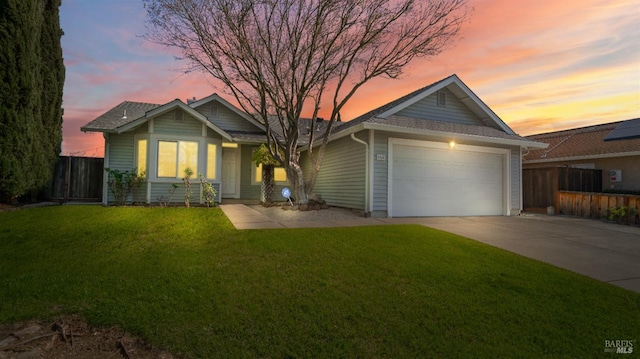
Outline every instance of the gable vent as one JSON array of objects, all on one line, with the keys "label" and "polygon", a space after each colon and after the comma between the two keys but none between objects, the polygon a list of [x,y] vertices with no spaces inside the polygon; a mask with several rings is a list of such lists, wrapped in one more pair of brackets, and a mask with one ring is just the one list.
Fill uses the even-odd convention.
[{"label": "gable vent", "polygon": [[180,109],[176,109],[174,113],[174,120],[177,121],[183,121],[184,117],[183,111]]},{"label": "gable vent", "polygon": [[218,117],[219,115],[219,109],[217,105],[213,104],[211,104],[210,107],[210,116],[213,117]]},{"label": "gable vent", "polygon": [[444,107],[446,107],[447,93],[444,91],[438,91],[437,94],[437,106]]}]

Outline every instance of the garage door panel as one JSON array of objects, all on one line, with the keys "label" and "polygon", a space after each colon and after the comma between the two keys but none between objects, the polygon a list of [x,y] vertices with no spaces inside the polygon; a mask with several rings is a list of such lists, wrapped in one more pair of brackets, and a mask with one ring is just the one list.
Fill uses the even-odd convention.
[{"label": "garage door panel", "polygon": [[399,144],[393,144],[392,195],[390,201],[393,216],[461,216],[484,215],[501,215],[503,211],[503,154],[486,152],[433,148],[426,143],[418,146]]}]

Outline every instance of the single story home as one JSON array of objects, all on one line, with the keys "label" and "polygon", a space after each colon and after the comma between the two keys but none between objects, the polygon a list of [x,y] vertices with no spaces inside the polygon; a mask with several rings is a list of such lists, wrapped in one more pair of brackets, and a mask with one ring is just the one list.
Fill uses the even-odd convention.
[{"label": "single story home", "polygon": [[602,170],[602,189],[640,191],[640,118],[622,121],[526,136],[527,138],[534,141],[546,143],[550,145],[545,149],[533,149],[523,156],[523,168],[560,167],[595,169]]},{"label": "single story home", "polygon": [[[330,205],[361,210],[365,215],[374,217],[516,215],[522,210],[522,154],[548,145],[517,135],[454,74],[347,122],[335,123],[313,191]],[[156,202],[170,191],[173,183],[180,183],[182,168],[191,167],[195,174],[202,173],[218,192],[216,201],[224,203],[225,199],[260,199],[260,171],[251,161],[252,151],[265,141],[265,128],[252,117],[214,93],[202,100],[172,101],[163,105],[124,101],[83,127],[82,131],[103,132],[105,140],[105,168],[126,170],[145,169],[147,177],[143,190],[146,203]],[[280,188],[286,184],[285,172],[276,170],[276,180]],[[104,203],[114,200],[105,185]],[[310,169],[310,162],[303,154],[303,168]],[[173,201],[182,201],[177,195]]]}]

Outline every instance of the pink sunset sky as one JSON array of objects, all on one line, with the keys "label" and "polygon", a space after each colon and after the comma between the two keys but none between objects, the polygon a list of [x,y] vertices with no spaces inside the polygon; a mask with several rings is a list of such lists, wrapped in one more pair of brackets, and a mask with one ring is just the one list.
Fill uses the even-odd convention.
[{"label": "pink sunset sky", "polygon": [[[342,113],[342,120],[348,120],[408,93],[455,73],[505,122],[520,135],[525,135],[630,119],[640,117],[640,6],[638,0],[523,1],[501,0],[469,0],[475,10],[454,46],[430,61],[420,60],[411,63],[401,78],[396,80],[376,79],[361,88]],[[185,65],[175,60],[172,51],[147,42],[140,37],[145,31],[146,12],[140,0],[64,0],[60,9],[63,53],[66,70],[63,104],[64,113],[62,155],[103,157],[104,141],[101,133],[82,133],[79,128],[124,100],[155,103],[165,103],[174,99],[201,98],[216,92],[222,94],[224,90],[213,86],[205,75],[184,74],[179,70]]]}]

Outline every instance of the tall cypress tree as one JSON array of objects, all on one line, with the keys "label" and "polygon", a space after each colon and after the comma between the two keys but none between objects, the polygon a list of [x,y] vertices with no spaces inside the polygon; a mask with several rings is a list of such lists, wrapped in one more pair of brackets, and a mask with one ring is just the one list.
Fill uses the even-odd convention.
[{"label": "tall cypress tree", "polygon": [[60,39],[62,33],[59,22],[59,12],[60,0],[0,0],[0,46],[3,50],[0,54],[0,199],[7,201],[33,190],[37,190],[50,182],[55,162],[60,152],[62,116],[61,115],[62,89],[64,81],[64,69]]}]

